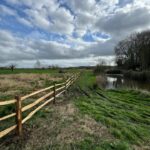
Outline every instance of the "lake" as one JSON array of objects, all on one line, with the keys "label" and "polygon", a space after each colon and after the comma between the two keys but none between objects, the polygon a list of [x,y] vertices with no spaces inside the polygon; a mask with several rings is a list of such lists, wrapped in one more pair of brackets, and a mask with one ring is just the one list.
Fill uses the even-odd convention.
[{"label": "lake", "polygon": [[150,91],[150,83],[148,82],[135,81],[135,80],[124,78],[124,76],[122,75],[113,75],[107,74],[107,83],[105,88],[108,89],[124,88],[129,88],[140,89]]}]

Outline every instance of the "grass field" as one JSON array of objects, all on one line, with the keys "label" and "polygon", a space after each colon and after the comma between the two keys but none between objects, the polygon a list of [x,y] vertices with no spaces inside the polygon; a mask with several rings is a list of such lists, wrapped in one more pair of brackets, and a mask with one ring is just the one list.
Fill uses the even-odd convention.
[{"label": "grass field", "polygon": [[28,69],[22,69],[16,68],[16,70],[15,68],[13,72],[11,69],[0,69],[0,74],[3,74],[1,75],[6,74],[14,74],[25,73],[40,74],[58,74],[60,70],[62,70],[66,72],[76,72],[81,69],[72,68],[60,69],[62,68],[47,69],[32,69],[34,68],[30,69],[26,68]]},{"label": "grass field", "polygon": [[149,93],[144,93],[139,91],[123,89],[117,90],[105,90],[99,87],[96,76],[92,72],[88,70],[84,70],[81,75],[77,82],[70,88],[66,97],[62,96],[59,100],[58,98],[56,105],[51,105],[47,106],[36,114],[25,126],[24,135],[21,140],[13,136],[9,139],[4,139],[1,146],[3,149],[60,149],[99,150],[150,150],[150,97]]},{"label": "grass field", "polygon": [[0,69],[0,74],[12,74],[25,73],[57,73],[58,71],[58,69],[14,69],[14,71],[12,71],[9,69]]},{"label": "grass field", "polygon": [[77,72],[73,69],[68,70],[70,69],[62,70],[65,72],[61,73],[60,74],[60,69],[15,69],[13,72],[9,69],[1,69],[0,72],[0,98],[1,100],[5,100],[9,99],[14,98],[14,96],[19,94],[22,95],[26,94],[38,89],[41,89],[50,85],[54,83],[60,82],[67,78],[75,72]]}]

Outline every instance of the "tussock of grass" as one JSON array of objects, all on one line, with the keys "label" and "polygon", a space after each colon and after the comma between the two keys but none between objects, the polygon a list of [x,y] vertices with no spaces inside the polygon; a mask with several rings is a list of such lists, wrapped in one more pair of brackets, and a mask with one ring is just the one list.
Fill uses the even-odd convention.
[{"label": "tussock of grass", "polygon": [[99,87],[104,88],[106,86],[107,80],[106,76],[102,74],[103,75],[100,75],[96,76],[96,82]]},{"label": "tussock of grass", "polygon": [[90,149],[95,150],[131,150],[131,148],[130,148],[128,143],[119,141],[111,142],[113,141],[103,141],[99,144],[95,144],[92,139],[87,138],[85,139],[81,142],[75,145],[74,147],[78,149],[85,150],[92,150]]}]

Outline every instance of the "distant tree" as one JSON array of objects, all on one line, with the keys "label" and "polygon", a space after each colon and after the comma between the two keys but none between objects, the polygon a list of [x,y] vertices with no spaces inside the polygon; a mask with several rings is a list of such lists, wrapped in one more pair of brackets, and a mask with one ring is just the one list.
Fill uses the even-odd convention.
[{"label": "distant tree", "polygon": [[48,68],[51,69],[59,69],[59,66],[55,65],[49,65]]},{"label": "distant tree", "polygon": [[117,58],[116,61],[117,66],[119,67],[123,67],[123,60],[121,58]]},{"label": "distant tree", "polygon": [[103,66],[107,65],[106,64],[106,61],[103,59],[98,59],[98,65]]},{"label": "distant tree", "polygon": [[99,63],[95,66],[93,71],[95,74],[104,72],[104,66],[106,65],[106,61],[102,59],[99,59],[98,62]]},{"label": "distant tree", "polygon": [[34,66],[36,68],[41,68],[42,66],[40,61],[38,60],[37,60]]},{"label": "distant tree", "polygon": [[11,71],[13,72],[16,67],[16,65],[12,64],[10,66]]},{"label": "distant tree", "polygon": [[13,72],[16,67],[16,65],[15,64],[11,64],[10,67],[11,71]]}]

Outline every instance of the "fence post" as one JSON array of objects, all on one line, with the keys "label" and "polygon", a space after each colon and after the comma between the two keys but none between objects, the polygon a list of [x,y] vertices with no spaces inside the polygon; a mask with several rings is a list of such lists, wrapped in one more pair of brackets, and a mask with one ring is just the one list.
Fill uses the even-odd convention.
[{"label": "fence post", "polygon": [[65,96],[67,93],[67,82],[65,80]]},{"label": "fence post", "polygon": [[22,110],[21,97],[19,96],[17,96],[15,97],[16,101],[16,119],[17,129],[17,133],[20,137],[22,134]]},{"label": "fence post", "polygon": [[54,93],[54,99],[53,104],[55,104],[56,100],[56,87],[54,82],[54,89],[53,87]]}]

